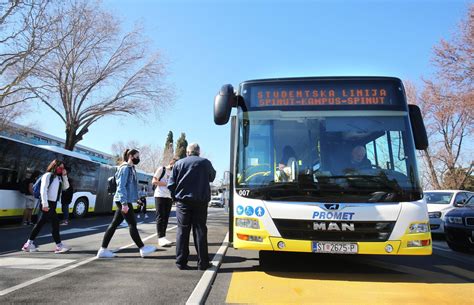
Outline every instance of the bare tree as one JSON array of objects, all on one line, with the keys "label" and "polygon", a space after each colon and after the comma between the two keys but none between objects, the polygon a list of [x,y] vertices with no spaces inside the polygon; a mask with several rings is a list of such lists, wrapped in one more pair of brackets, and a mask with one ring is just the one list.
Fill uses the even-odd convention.
[{"label": "bare tree", "polygon": [[2,124],[0,124],[0,128],[4,128],[8,122],[15,119],[27,110],[22,103],[32,98],[27,89],[25,80],[30,76],[32,71],[51,50],[56,45],[51,45],[51,40],[47,38],[51,33],[51,29],[55,21],[47,16],[47,9],[52,1],[48,0],[5,0],[0,2],[0,113]]},{"label": "bare tree", "polygon": [[464,92],[468,92],[474,90],[474,4],[470,4],[468,11],[467,18],[460,23],[457,31],[450,41],[442,39],[438,45],[434,47],[434,53],[433,61],[438,69],[437,74],[438,79],[445,80],[454,85],[453,90],[455,88]]},{"label": "bare tree", "polygon": [[[421,172],[423,184],[423,187],[427,188],[431,188],[440,189],[441,187],[437,172],[433,162],[432,155],[432,144],[426,149],[422,151],[418,151],[418,156],[422,161],[421,168]],[[436,130],[433,128],[429,128],[434,125],[428,125],[428,117],[425,116],[430,114],[427,112],[430,111],[426,105],[421,103],[419,94],[417,86],[413,82],[406,80],[404,83],[405,91],[408,103],[411,104],[418,104],[425,115],[424,119],[427,130],[428,138],[432,141]]]},{"label": "bare tree", "polygon": [[126,143],[121,141],[117,142],[112,145],[112,152],[115,157],[118,165],[122,162],[122,155],[124,151],[128,148],[134,148],[140,151],[140,162],[137,166],[137,168],[146,172],[150,173],[154,173],[158,167],[162,166],[163,151],[160,147],[151,145],[140,145],[138,141],[133,140]]},{"label": "bare tree", "polygon": [[[472,133],[474,127],[473,120],[474,109],[473,100],[474,95],[457,92],[453,92],[450,85],[445,83],[436,84],[431,81],[425,81],[425,88],[419,100],[419,104],[425,116],[425,122],[430,140],[430,148],[423,152],[425,161],[430,173],[430,179],[434,187],[439,188],[443,188],[458,189],[464,184],[468,176],[472,174],[473,164],[472,154],[466,144],[473,140]],[[457,169],[468,167],[464,172]]]},{"label": "bare tree", "polygon": [[60,41],[58,47],[48,54],[42,62],[35,67],[30,85],[31,92],[53,111],[54,111],[65,124],[66,138],[65,148],[71,151],[89,130],[90,126],[105,116],[116,115],[145,115],[151,109],[155,110],[166,105],[170,101],[171,91],[164,83],[165,72],[164,65],[158,53],[150,53],[146,47],[147,41],[141,36],[141,30],[137,29],[121,35],[119,22],[116,17],[102,8],[99,2],[93,2],[82,0],[71,0],[57,7],[53,15],[60,20],[54,30],[53,41]]},{"label": "bare tree", "polygon": [[472,148],[466,143],[472,143],[474,127],[474,88],[473,84],[474,68],[474,5],[470,5],[468,12],[468,18],[460,23],[459,30],[450,41],[442,40],[434,49],[433,62],[437,69],[437,80],[424,80],[425,85],[421,95],[414,98],[422,109],[430,143],[430,147],[422,153],[424,164],[426,168],[429,182],[435,188],[443,188],[458,189],[466,185],[472,174],[474,165]]}]

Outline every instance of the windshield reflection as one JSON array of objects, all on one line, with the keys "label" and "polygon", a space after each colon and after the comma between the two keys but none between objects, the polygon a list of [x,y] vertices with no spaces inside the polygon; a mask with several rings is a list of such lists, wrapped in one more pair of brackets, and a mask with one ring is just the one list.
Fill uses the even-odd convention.
[{"label": "windshield reflection", "polygon": [[300,117],[294,112],[287,114],[277,111],[254,113],[250,112],[240,113],[240,121],[237,178],[237,188],[250,189],[250,197],[271,200],[312,201],[323,202],[388,202],[413,201],[421,198],[421,190],[418,183],[414,153],[408,127],[407,117],[401,116],[334,116],[334,112],[329,116],[308,117],[308,113]]}]

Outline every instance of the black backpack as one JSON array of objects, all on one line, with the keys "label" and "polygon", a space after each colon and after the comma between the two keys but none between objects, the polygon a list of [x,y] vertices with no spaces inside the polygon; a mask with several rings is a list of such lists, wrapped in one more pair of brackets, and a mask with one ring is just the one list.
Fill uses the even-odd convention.
[{"label": "black backpack", "polygon": [[[161,180],[164,176],[166,173],[166,168],[163,166],[161,175],[160,176],[158,180],[158,181],[162,181]],[[152,187],[152,189],[154,192],[157,187],[157,185],[153,184]]]}]

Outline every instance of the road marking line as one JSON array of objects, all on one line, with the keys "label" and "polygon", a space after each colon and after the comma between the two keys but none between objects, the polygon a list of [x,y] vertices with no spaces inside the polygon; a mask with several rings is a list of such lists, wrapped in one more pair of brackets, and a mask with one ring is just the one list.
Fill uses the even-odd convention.
[{"label": "road marking line", "polygon": [[28,258],[8,257],[0,258],[0,267],[4,268],[19,269],[45,270],[50,270],[78,261],[74,259],[56,259],[34,258]]},{"label": "road marking line", "polygon": [[[34,279],[28,281],[14,286],[0,291],[0,296],[3,296],[15,291],[29,286],[44,280],[65,272],[76,268],[98,259],[96,256],[90,258],[70,266],[55,271]],[[119,248],[114,252],[125,249],[136,244],[134,242],[130,244]],[[157,232],[141,240],[145,241],[154,237],[157,236]],[[178,226],[171,227],[166,231],[172,230]]]},{"label": "road marking line", "polygon": [[[125,246],[119,248],[112,251],[113,252],[115,253],[119,251],[130,247],[136,244],[134,243],[132,243]],[[146,241],[152,238],[157,236],[157,233],[155,233],[143,239],[142,240],[142,241]],[[167,232],[172,230],[178,227],[176,226],[172,226],[174,227],[169,228],[166,230]]]},{"label": "road marking line", "polygon": [[213,266],[209,269],[205,271],[186,303],[186,305],[204,304],[213,282],[217,274],[219,268],[227,250],[228,246],[228,241],[229,233],[227,233],[223,241],[221,246],[215,255],[211,263]]},{"label": "road marking line", "polygon": [[[437,252],[434,254],[440,256],[450,259],[455,260],[462,263],[467,264],[465,263],[474,264],[471,262],[467,259],[461,254],[453,251],[451,250],[445,250],[445,249],[434,246],[433,247],[433,248],[438,250],[443,251],[441,252]],[[446,252],[448,253],[441,253]]]},{"label": "road marking line", "polygon": [[460,268],[456,266],[450,265],[436,265],[434,266],[441,269],[455,274],[458,276],[464,277],[470,279],[470,280],[474,280],[474,272]]},{"label": "road marking line", "polygon": [[86,264],[92,261],[97,259],[97,257],[93,257],[80,262],[47,274],[37,278],[28,281],[0,291],[0,296],[3,296],[15,291],[29,286],[39,282],[70,270]]}]

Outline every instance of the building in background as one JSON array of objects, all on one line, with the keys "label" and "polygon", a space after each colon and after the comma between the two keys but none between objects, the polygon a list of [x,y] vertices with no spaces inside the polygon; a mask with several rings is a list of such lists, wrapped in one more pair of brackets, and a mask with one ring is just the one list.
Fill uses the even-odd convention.
[{"label": "building in background", "polygon": [[[22,141],[28,143],[36,145],[55,146],[63,148],[65,144],[65,140],[54,136],[28,127],[13,123],[11,123],[9,127],[5,130],[0,131],[0,135],[1,135]],[[104,164],[115,165],[114,157],[110,154],[105,153],[85,146],[80,145],[76,145],[73,151],[85,155],[89,157],[94,161]]]}]

